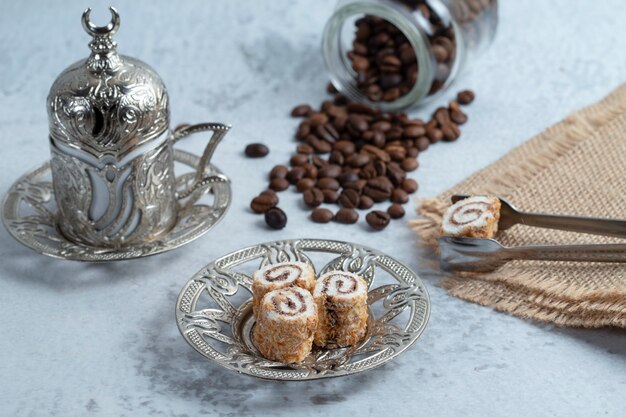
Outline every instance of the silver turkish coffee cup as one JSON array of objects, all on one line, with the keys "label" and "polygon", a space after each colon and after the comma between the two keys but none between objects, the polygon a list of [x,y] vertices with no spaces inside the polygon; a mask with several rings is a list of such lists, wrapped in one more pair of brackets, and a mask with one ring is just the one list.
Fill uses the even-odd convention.
[{"label": "silver turkish coffee cup", "polygon": [[[119,13],[111,7],[112,21],[106,27],[98,27],[89,21],[90,8],[84,12],[82,20],[85,29],[93,38],[89,45],[92,52],[88,58],[77,62],[63,71],[52,85],[47,101],[50,135],[52,180],[58,212],[57,224],[60,230],[68,239],[78,243],[99,247],[119,247],[152,241],[170,230],[176,224],[181,199],[187,199],[185,204],[197,200],[211,183],[229,181],[223,175],[205,175],[206,169],[217,146],[230,127],[216,122],[187,126],[174,130],[169,130],[169,101],[167,91],[160,77],[151,67],[139,60],[118,54],[113,36],[119,27]],[[173,145],[192,134],[205,131],[212,132],[199,163],[193,181],[182,191],[178,193],[174,170]]]}]

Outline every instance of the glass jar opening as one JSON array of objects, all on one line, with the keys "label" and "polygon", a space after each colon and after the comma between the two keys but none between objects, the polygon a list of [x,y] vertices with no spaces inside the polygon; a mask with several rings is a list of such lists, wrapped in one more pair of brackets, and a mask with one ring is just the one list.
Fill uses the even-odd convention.
[{"label": "glass jar opening", "polygon": [[[392,1],[384,0],[374,1],[364,0],[347,4],[339,7],[328,22],[324,30],[322,45],[325,63],[332,83],[336,89],[352,100],[362,102],[385,111],[394,111],[407,108],[419,102],[423,102],[430,90],[436,75],[436,66],[426,36],[414,14],[408,8],[400,7]],[[415,80],[409,90],[390,101],[371,100],[366,91],[359,87],[358,79],[359,75],[355,69],[355,62],[350,58],[359,20],[367,16],[372,16],[390,23],[405,37],[414,53],[415,64],[417,68]]]}]

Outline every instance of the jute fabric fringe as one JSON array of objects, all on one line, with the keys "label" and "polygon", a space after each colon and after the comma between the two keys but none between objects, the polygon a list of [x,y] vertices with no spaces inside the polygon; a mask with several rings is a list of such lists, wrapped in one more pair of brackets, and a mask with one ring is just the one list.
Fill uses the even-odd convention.
[{"label": "jute fabric fringe", "polygon": [[[616,218],[626,218],[626,84],[600,102],[573,114],[512,151],[499,160],[433,199],[423,200],[418,210],[420,217],[410,223],[426,245],[436,248],[442,214],[454,193],[501,195],[522,210],[547,213]],[[626,264],[581,263],[530,261],[516,261],[509,263],[492,273],[482,274],[461,274],[444,278],[442,285],[454,296],[519,316],[564,326],[589,327],[617,326],[626,328]],[[537,228],[518,225],[499,233],[497,238],[505,245],[611,243],[626,242],[622,239]]]}]

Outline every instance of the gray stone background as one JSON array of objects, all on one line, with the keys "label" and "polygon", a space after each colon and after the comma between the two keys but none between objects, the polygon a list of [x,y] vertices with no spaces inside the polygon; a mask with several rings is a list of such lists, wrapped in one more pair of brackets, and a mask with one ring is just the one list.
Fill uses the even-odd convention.
[{"label": "gray stone background", "polygon": [[[173,123],[209,121],[230,122],[234,127],[216,153],[214,162],[233,178],[234,202],[225,220],[204,237],[182,249],[147,259],[104,265],[89,265],[43,258],[15,242],[0,229],[0,416],[53,416],[346,415],[624,416],[626,408],[626,336],[623,331],[562,329],[521,320],[449,297],[438,285],[438,272],[426,268],[406,221],[413,217],[414,201],[407,208],[411,214],[381,233],[371,233],[365,226],[313,225],[293,192],[283,193],[281,205],[290,213],[288,228],[271,232],[247,209],[250,199],[265,185],[265,174],[273,164],[286,162],[294,146],[292,136],[298,121],[287,117],[291,107],[303,101],[318,105],[325,97],[326,78],[319,47],[322,28],[334,8],[335,0],[263,1],[159,1],[117,1],[123,22],[117,37],[120,51],[148,62],[162,74],[171,95]],[[275,383],[238,375],[206,361],[181,340],[174,319],[174,303],[181,286],[211,259],[241,247],[273,239],[308,237],[346,239],[383,249],[420,272],[430,291],[433,315],[425,334],[411,349],[384,367],[352,377],[306,383]],[[478,100],[467,110],[470,118],[458,143],[436,145],[420,156],[421,167],[413,176],[420,182],[419,196],[434,196],[572,112],[598,100],[626,80],[626,3],[622,0],[502,0],[499,33],[492,47],[453,88],[473,88]],[[45,97],[54,78],[67,65],[87,55],[88,38],[79,24],[83,8],[94,5],[93,20],[103,23],[108,17],[104,2],[0,1],[0,192],[4,193],[19,176],[48,157]],[[269,144],[272,153],[262,161],[242,158],[244,145],[255,140]],[[423,117],[454,94],[452,90],[439,102],[411,113]],[[187,148],[200,153],[202,140],[195,140]]]}]

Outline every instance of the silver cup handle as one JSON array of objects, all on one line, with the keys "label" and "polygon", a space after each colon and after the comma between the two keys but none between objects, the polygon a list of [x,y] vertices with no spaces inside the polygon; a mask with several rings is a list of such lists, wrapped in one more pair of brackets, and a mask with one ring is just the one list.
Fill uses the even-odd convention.
[{"label": "silver cup handle", "polygon": [[180,200],[195,194],[197,195],[190,200],[195,201],[200,197],[201,193],[194,193],[198,190],[203,189],[210,184],[230,182],[226,176],[220,174],[216,175],[205,175],[205,171],[217,146],[232,126],[218,123],[203,123],[193,125],[186,126],[176,129],[170,139],[172,146],[182,139],[196,133],[207,131],[212,131],[213,133],[206,146],[199,162],[195,176],[191,185],[185,190],[176,194],[176,199]]}]

